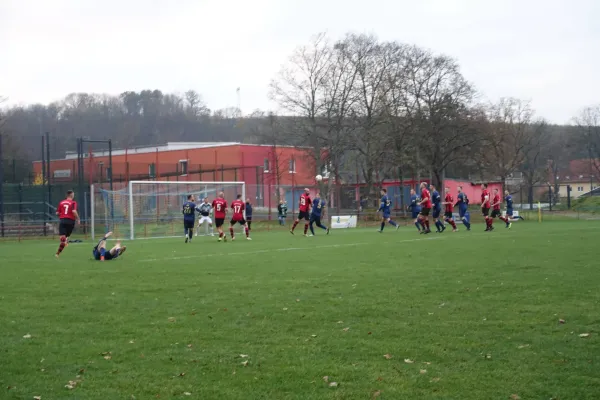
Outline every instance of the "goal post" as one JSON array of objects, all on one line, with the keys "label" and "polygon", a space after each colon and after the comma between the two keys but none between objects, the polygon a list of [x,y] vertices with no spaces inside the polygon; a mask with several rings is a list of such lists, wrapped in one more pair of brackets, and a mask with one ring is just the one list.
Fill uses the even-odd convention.
[{"label": "goal post", "polygon": [[114,231],[117,238],[128,239],[176,237],[183,237],[184,233],[183,227],[182,204],[187,201],[187,195],[193,195],[199,203],[205,196],[211,202],[220,192],[224,193],[225,200],[230,204],[240,194],[245,202],[246,194],[246,187],[245,182],[233,181],[229,182],[207,181],[131,181],[120,190],[110,191],[97,188],[93,188],[92,213],[92,239],[95,231]]}]

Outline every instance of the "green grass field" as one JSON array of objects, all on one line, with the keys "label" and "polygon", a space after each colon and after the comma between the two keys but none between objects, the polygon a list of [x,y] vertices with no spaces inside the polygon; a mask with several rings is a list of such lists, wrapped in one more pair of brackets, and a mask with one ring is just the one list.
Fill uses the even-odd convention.
[{"label": "green grass field", "polygon": [[92,242],[69,245],[58,262],[53,256],[57,243],[46,241],[0,243],[0,399],[9,399],[147,399],[511,399],[600,399],[600,300],[599,223],[591,221],[528,223],[517,222],[509,232],[499,225],[494,233],[484,233],[481,223],[470,232],[418,235],[413,226],[378,234],[372,229],[341,230],[311,238],[290,235],[287,231],[255,232],[253,241],[218,243],[215,238],[196,238],[187,246],[181,239],[131,241],[122,259],[103,263],[91,261]]}]

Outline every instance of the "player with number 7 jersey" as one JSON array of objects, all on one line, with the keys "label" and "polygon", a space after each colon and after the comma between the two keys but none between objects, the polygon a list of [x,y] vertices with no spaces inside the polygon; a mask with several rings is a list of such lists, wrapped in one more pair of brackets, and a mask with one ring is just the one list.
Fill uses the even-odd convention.
[{"label": "player with number 7 jersey", "polygon": [[60,244],[55,256],[58,258],[64,249],[68,244],[68,240],[74,229],[76,222],[79,223],[80,220],[77,208],[77,203],[74,199],[74,192],[70,190],[66,193],[66,198],[59,203],[56,213],[59,219],[59,226]]},{"label": "player with number 7 jersey", "polygon": [[223,226],[226,215],[227,209],[227,203],[224,197],[224,193],[220,192],[218,196],[212,203],[213,211],[214,209],[215,222],[219,235],[218,241],[225,241],[227,240],[226,236],[223,231]]}]

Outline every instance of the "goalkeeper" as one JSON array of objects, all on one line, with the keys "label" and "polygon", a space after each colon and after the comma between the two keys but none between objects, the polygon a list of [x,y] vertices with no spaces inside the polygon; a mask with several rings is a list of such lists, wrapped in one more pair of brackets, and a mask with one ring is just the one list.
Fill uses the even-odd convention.
[{"label": "goalkeeper", "polygon": [[121,242],[117,241],[116,245],[107,251],[106,246],[107,239],[112,235],[112,232],[107,232],[104,236],[93,249],[93,255],[95,260],[102,261],[107,261],[112,260],[117,258],[121,255],[126,251],[126,246],[121,246]]},{"label": "goalkeeper", "polygon": [[198,221],[198,228],[196,231],[196,236],[198,236],[198,232],[203,223],[207,223],[210,230],[210,235],[214,237],[213,224],[212,220],[210,216],[212,212],[212,206],[209,202],[208,198],[205,197],[202,203],[196,207],[196,211],[200,214],[200,218]]}]

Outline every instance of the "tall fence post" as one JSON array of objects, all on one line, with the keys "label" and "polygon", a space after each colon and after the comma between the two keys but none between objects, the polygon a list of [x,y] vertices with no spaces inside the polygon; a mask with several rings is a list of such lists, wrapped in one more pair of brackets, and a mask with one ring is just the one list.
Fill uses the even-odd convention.
[{"label": "tall fence post", "polygon": [[[45,207],[47,210],[47,217],[42,219],[45,221],[47,220],[50,221],[50,216],[52,213],[51,207],[52,201],[52,189],[51,182],[50,159],[50,147],[49,132],[45,132],[46,142],[46,174],[48,195],[47,202],[47,207]],[[44,222],[44,226],[46,225]]]},{"label": "tall fence post", "polygon": [[[47,180],[47,175],[48,175],[46,159],[46,148],[45,150],[46,142],[46,138],[43,134],[41,137],[42,169],[42,180],[41,185],[44,190]],[[47,236],[47,231],[46,224],[44,221],[43,228],[43,232],[44,236]],[[42,192],[42,199],[41,197],[42,202],[46,202],[46,196],[43,189]],[[45,221],[45,217],[41,220]],[[18,201],[21,202],[21,199]]]},{"label": "tall fence post", "polygon": [[3,184],[4,182],[4,168],[3,145],[3,137],[1,132],[0,134],[0,237],[4,237],[5,232],[4,231],[4,190]]}]

